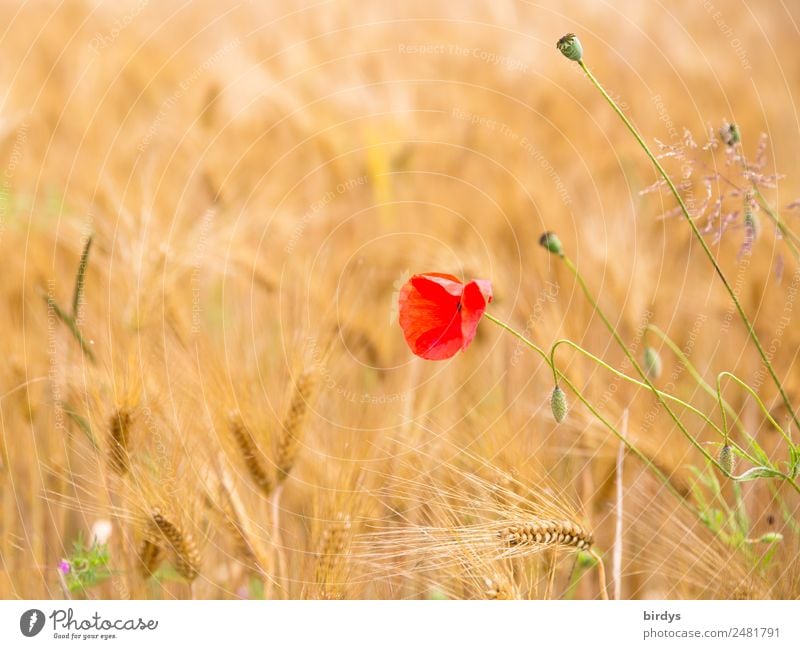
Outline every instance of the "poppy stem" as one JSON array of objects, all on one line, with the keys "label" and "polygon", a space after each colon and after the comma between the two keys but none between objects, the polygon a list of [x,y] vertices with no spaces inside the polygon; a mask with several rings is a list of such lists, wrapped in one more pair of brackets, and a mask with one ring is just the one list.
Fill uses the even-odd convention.
[{"label": "poppy stem", "polygon": [[[639,387],[648,388],[647,384],[616,369],[609,365],[604,361],[579,345],[568,339],[560,339],[552,345],[550,358],[555,368],[555,362],[554,358],[555,352],[559,346],[566,345],[574,349],[611,373],[628,382]],[[709,418],[705,413],[678,397],[662,391],[658,390],[659,394],[664,398],[684,407],[688,410],[702,419],[705,423],[716,431],[721,437],[726,438],[726,433]],[[761,463],[746,453],[743,449],[739,449],[743,457],[756,464]]]},{"label": "poppy stem", "polygon": [[[683,351],[668,335],[655,325],[651,323],[646,326],[646,330],[655,334],[675,355],[696,382],[700,388],[712,397],[717,398],[717,391],[706,381],[703,378]],[[727,412],[732,418],[736,418],[734,409],[727,402],[723,400],[724,407]],[[740,430],[745,436],[749,438],[748,434],[741,422],[737,418],[736,422]]]},{"label": "poppy stem", "polygon": [[650,149],[638,131],[588,68],[582,59],[576,61],[589,79],[620,118],[626,127],[636,140],[664,180],[677,201],[681,211],[696,238],[731,298],[741,319],[747,328],[748,334],[757,349],[762,360],[778,390],[789,413],[796,426],[800,427],[800,420],[795,412],[791,402],[783,387],[780,380],[764,350],[752,323],[746,314],[734,291],[717,261],[690,214],[688,209],[679,191],[659,161]]},{"label": "poppy stem", "polygon": [[685,437],[708,460],[722,470],[718,462],[697,440],[686,428],[651,381],[613,325],[600,307],[581,274],[568,256],[562,255],[561,259],[574,276],[585,296],[645,384],[651,390],[659,404],[663,407]]},{"label": "poppy stem", "polygon": [[541,348],[511,326],[484,311],[484,317],[493,322],[517,338],[524,344],[540,355],[545,362],[563,381],[575,395],[578,399],[591,413],[601,423],[632,453],[645,464],[671,493],[677,497],[680,502],[695,514],[699,513],[683,496],[671,481],[652,460],[637,447],[594,407],[577,387],[565,374],[552,365],[548,354]]},{"label": "poppy stem", "polygon": [[[717,394],[720,407],[723,411],[723,419],[725,416],[725,412],[722,406],[722,400],[720,384],[722,378],[727,377],[731,379],[738,384],[749,393],[756,401],[760,409],[767,419],[781,434],[790,446],[794,444],[791,438],[775,420],[771,415],[763,402],[755,391],[745,382],[730,372],[724,371],[717,376]],[[727,424],[726,426],[726,436],[727,434]]]},{"label": "poppy stem", "polygon": [[[646,329],[656,335],[675,355],[696,382],[699,387],[718,402],[737,427],[742,437],[758,456],[765,457],[763,450],[741,421],[733,407],[723,398],[720,392],[709,384],[700,374],[680,347],[664,332],[658,327],[652,323],[647,325]],[[742,456],[749,459],[748,454]],[[736,448],[742,450],[740,446]]]},{"label": "poppy stem", "polygon": [[[652,383],[616,330],[598,304],[577,268],[568,256],[562,254],[560,258],[574,275],[584,294],[646,385],[653,393],[660,405],[664,408],[686,438],[704,457],[721,471],[726,476],[733,477],[728,471],[721,466],[718,460],[708,452],[686,428],[675,413],[669,406],[662,395]],[[800,494],[800,487],[793,477],[781,471],[768,462],[759,462],[758,465],[765,466],[774,471],[775,477],[787,481]],[[764,459],[769,460],[765,455]],[[755,397],[755,392],[751,392]],[[728,373],[722,373],[732,376]]]},{"label": "poppy stem", "polygon": [[506,323],[496,318],[488,312],[484,312],[484,317],[485,317],[513,335],[526,345],[538,353],[550,365],[548,357],[544,350],[534,343],[521,333]]}]

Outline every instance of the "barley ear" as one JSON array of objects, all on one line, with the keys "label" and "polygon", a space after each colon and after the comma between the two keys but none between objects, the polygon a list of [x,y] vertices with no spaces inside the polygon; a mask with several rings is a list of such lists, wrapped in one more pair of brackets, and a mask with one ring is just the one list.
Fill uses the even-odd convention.
[{"label": "barley ear", "polygon": [[572,521],[557,521],[540,519],[532,521],[513,524],[503,528],[498,532],[498,536],[504,545],[510,548],[519,548],[549,545],[556,545],[585,550],[590,549],[593,543],[593,536],[583,527]]},{"label": "barley ear", "polygon": [[322,533],[318,550],[315,571],[315,581],[320,590],[320,594],[323,599],[341,599],[339,579],[341,565],[348,550],[351,525],[349,517],[340,515],[339,519],[326,526]]},{"label": "barley ear", "polygon": [[304,431],[304,425],[308,413],[310,400],[313,395],[316,381],[314,373],[310,370],[306,370],[298,377],[294,391],[278,442],[276,461],[279,482],[283,482],[288,476],[294,465]]},{"label": "barley ear", "polygon": [[192,581],[198,576],[200,559],[198,551],[191,534],[181,529],[181,527],[165,516],[159,508],[155,508],[152,513],[151,518],[153,524],[160,534],[168,547],[174,553],[176,561],[175,567],[179,574],[188,581]]},{"label": "barley ear", "polygon": [[262,461],[262,455],[251,432],[245,425],[239,413],[233,411],[228,418],[228,427],[236,443],[248,472],[255,485],[261,490],[264,495],[269,496],[273,490],[274,485]]},{"label": "barley ear", "polygon": [[138,553],[140,574],[145,578],[150,577],[157,569],[160,564],[163,557],[161,548],[153,538],[146,536],[141,543]]},{"label": "barley ear", "polygon": [[123,476],[128,472],[130,466],[129,449],[129,435],[132,419],[131,413],[128,409],[120,408],[111,417],[109,423],[109,463],[113,471],[118,475]]}]

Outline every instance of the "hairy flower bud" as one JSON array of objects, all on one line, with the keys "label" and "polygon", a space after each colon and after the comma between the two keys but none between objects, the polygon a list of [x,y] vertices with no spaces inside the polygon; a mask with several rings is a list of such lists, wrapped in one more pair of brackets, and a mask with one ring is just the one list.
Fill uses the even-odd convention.
[{"label": "hairy flower bud", "polygon": [[566,417],[568,409],[566,397],[565,393],[560,387],[556,386],[552,392],[550,402],[552,413],[554,418],[557,423],[561,423]]},{"label": "hairy flower bud", "polygon": [[721,448],[718,459],[720,465],[728,474],[732,474],[735,466],[735,457],[731,446],[727,444]]}]

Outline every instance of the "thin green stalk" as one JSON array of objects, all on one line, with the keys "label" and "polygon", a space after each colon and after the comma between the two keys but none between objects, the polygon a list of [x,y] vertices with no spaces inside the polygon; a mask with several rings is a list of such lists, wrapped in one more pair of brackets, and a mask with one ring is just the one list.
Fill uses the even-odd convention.
[{"label": "thin green stalk", "polygon": [[696,509],[691,505],[663,472],[641,451],[617,430],[615,426],[608,420],[588,401],[580,390],[567,378],[565,374],[553,366],[547,353],[521,333],[506,323],[485,312],[484,317],[493,322],[517,338],[524,344],[540,355],[545,362],[556,374],[556,382],[560,378],[566,384],[579,400],[589,411],[597,419],[631,452],[647,466],[673,495],[682,503],[693,512],[697,513]]},{"label": "thin green stalk", "polygon": [[[708,394],[718,400],[718,394],[714,389],[700,374],[689,359],[680,348],[668,335],[655,325],[649,323],[645,330],[654,332],[660,339],[676,356],[699,386]],[[723,399],[722,402],[726,411],[736,422],[740,430],[745,436],[750,437],[743,425],[736,416],[736,412],[730,404]]]},{"label": "thin green stalk", "polygon": [[[762,412],[773,426],[779,431],[790,446],[794,446],[791,438],[775,420],[771,415],[761,399],[751,387],[732,373],[727,371],[722,371],[717,378],[717,392],[721,396],[721,378],[728,377],[732,379],[753,396]],[[724,409],[723,416],[724,418]]]},{"label": "thin green stalk", "polygon": [[[568,339],[560,339],[552,345],[550,355],[550,361],[553,367],[555,367],[555,351],[561,345],[567,345],[574,349],[610,372],[628,382],[639,387],[648,388],[647,384],[632,377],[614,368],[587,350]],[[716,431],[722,437],[726,437],[725,431],[715,424],[705,413],[678,397],[658,389],[657,391],[663,398],[674,402],[684,407],[688,410],[702,419],[705,423]],[[754,464],[758,464],[758,461],[740,448],[739,449],[743,456]]]},{"label": "thin green stalk", "polygon": [[[703,447],[688,431],[674,412],[669,406],[649,379],[613,326],[600,308],[580,273],[571,260],[562,252],[559,256],[572,272],[586,296],[629,360],[656,397],[657,401],[661,404],[690,443],[696,448],[725,475],[732,478],[736,478],[720,465],[719,461],[709,453]],[[800,494],[800,487],[792,477],[771,466],[771,463],[767,463],[767,467],[775,471],[777,477],[787,481]]]},{"label": "thin green stalk", "polygon": [[724,473],[724,471],[717,461],[689,432],[652,383],[614,327],[596,301],[581,274],[570,258],[563,254],[559,256],[574,276],[585,296],[592,306],[637,372],[654,395],[659,403],[666,411],[682,433],[691,444]]},{"label": "thin green stalk", "polygon": [[[733,421],[742,436],[756,453],[764,457],[765,453],[755,439],[747,430],[734,409],[700,374],[689,359],[668,335],[655,325],[649,323],[646,329],[656,334],[661,340],[676,356],[701,388],[718,402],[727,414]],[[741,452],[742,447],[737,445]],[[748,457],[745,453],[744,457]]]},{"label": "thin green stalk", "polygon": [[797,259],[800,259],[800,251],[797,249],[800,244],[800,239],[785,223],[778,214],[769,204],[754,182],[752,182],[754,194],[761,206],[778,229]]},{"label": "thin green stalk", "polygon": [[720,388],[720,380],[723,375],[731,376],[755,397],[762,411],[770,421],[781,433],[789,441],[785,431],[772,417],[760,399],[751,388],[742,381],[728,372],[724,372],[717,377],[717,389],[715,390],[700,374],[689,359],[668,335],[655,325],[649,323],[645,329],[656,334],[660,339],[676,356],[701,388],[708,394],[716,399],[722,412],[723,425],[726,435],[726,444],[729,439],[729,429],[727,425],[727,416],[731,418],[748,444],[762,460],[757,460],[745,452],[741,446],[734,444],[743,457],[755,464],[763,464],[764,459],[768,459],[766,454],[756,440],[747,430],[734,409],[723,397]]},{"label": "thin green stalk", "polygon": [[588,68],[581,58],[577,62],[590,81],[597,89],[620,118],[642,148],[667,184],[670,190],[676,199],[685,218],[689,224],[692,231],[725,287],[747,329],[748,333],[781,395],[787,409],[796,425],[800,428],[800,421],[770,361],[765,352],[750,320],[747,316],[721,268],[690,214],[677,188],[659,161],[642,138],[638,131]]}]

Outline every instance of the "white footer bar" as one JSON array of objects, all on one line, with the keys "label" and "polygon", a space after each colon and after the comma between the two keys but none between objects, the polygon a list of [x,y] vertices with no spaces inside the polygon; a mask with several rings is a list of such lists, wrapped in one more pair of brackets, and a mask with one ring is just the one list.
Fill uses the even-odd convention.
[{"label": "white footer bar", "polygon": [[526,647],[659,647],[800,647],[800,601],[607,602],[555,602],[361,601],[338,602],[306,601],[4,601],[0,603],[0,647],[101,646],[120,648],[187,647],[189,642],[201,642],[199,646],[318,647],[336,647],[382,649],[428,647],[486,648],[507,646]]}]

